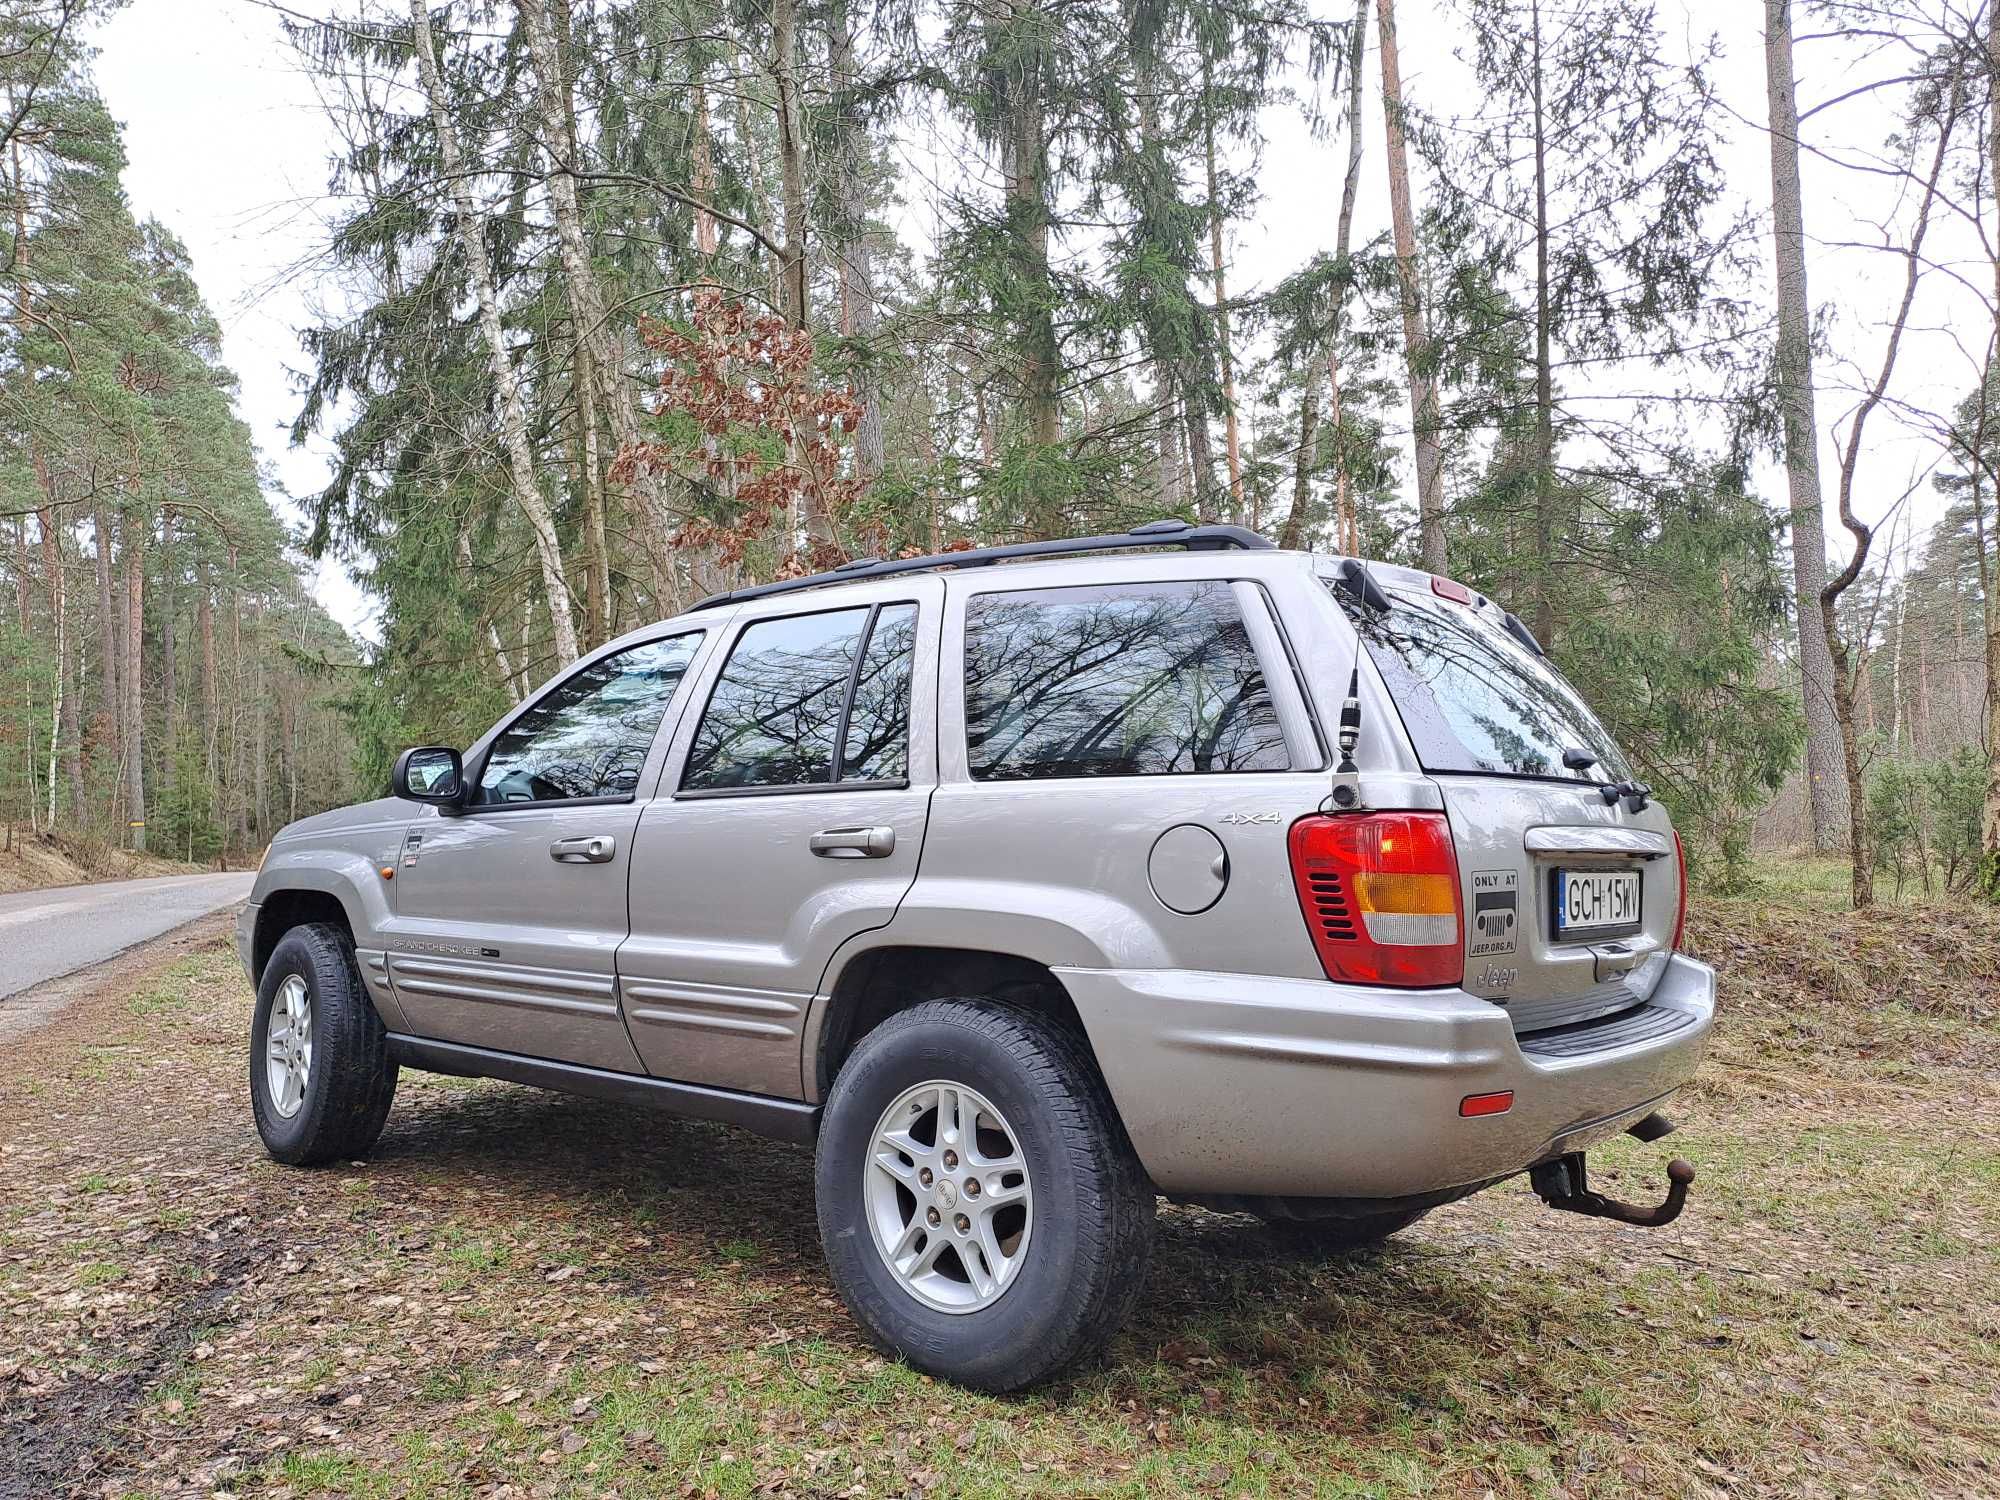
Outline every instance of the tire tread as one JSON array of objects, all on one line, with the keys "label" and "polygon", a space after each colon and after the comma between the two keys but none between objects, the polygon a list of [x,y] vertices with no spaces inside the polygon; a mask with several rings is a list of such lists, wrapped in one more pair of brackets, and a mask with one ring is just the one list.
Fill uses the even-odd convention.
[{"label": "tire tread", "polygon": [[[273,1143],[273,1122],[266,1117],[261,1048],[254,1048],[251,1060],[253,1108],[267,1149],[276,1159],[291,1165],[314,1166],[363,1156],[379,1137],[393,1103],[399,1069],[389,1055],[386,1029],[368,996],[349,936],[335,925],[320,923],[294,927],[283,936],[266,967],[266,977],[293,970],[285,953],[298,946],[313,989],[315,1070],[326,1069],[317,1106],[309,1097],[304,1131],[295,1142]],[[259,1011],[269,1005],[264,985],[259,985]]]}]

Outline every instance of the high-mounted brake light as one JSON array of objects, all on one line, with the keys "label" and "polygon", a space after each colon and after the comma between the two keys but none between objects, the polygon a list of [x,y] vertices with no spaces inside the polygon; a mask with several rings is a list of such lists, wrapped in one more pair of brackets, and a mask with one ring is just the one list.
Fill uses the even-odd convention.
[{"label": "high-mounted brake light", "polygon": [[1301,908],[1326,975],[1336,981],[1410,987],[1455,985],[1463,978],[1463,925],[1459,878],[1448,820],[1443,813],[1403,811],[1308,817],[1292,825],[1289,842],[1292,867]]},{"label": "high-mounted brake light", "polygon": [[1467,586],[1449,579],[1433,575],[1431,579],[1431,587],[1434,594],[1457,603],[1470,606],[1474,603],[1473,593]]},{"label": "high-mounted brake light", "polygon": [[1676,829],[1674,833],[1678,881],[1678,904],[1671,951],[1681,950],[1686,923],[1688,904],[1688,876],[1685,852],[1681,837]]}]

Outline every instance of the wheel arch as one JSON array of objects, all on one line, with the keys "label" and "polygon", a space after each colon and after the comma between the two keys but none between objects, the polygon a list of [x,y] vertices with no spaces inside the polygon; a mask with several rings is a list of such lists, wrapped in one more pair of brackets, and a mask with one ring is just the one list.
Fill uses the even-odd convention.
[{"label": "wheel arch", "polygon": [[253,936],[251,958],[251,977],[253,984],[261,983],[263,973],[273,952],[288,932],[302,925],[327,924],[342,930],[352,945],[356,934],[355,926],[340,896],[329,890],[304,887],[285,887],[270,892],[259,902]]},{"label": "wheel arch", "polygon": [[808,1101],[823,1100],[842,1064],[864,1036],[894,1015],[930,1000],[989,998],[1046,1017],[1077,1037],[1100,1078],[1104,1075],[1074,999],[1048,964],[1019,954],[978,948],[899,944],[865,948],[842,961],[831,985],[815,1000],[806,1025],[802,1063],[802,1082]]}]

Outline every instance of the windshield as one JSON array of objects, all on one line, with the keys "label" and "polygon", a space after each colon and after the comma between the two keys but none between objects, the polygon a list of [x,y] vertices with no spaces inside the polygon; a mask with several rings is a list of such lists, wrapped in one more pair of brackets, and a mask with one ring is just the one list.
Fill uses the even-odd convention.
[{"label": "windshield", "polygon": [[[1396,592],[1387,613],[1352,607],[1347,611],[1395,699],[1424,768],[1433,772],[1479,772],[1545,777],[1625,780],[1631,770],[1613,738],[1551,662],[1516,641],[1504,628],[1471,609],[1439,598]],[[1564,766],[1564,752],[1573,748],[1597,757],[1593,769],[1577,771]],[[1334,597],[1346,607],[1348,598],[1336,588]]]}]

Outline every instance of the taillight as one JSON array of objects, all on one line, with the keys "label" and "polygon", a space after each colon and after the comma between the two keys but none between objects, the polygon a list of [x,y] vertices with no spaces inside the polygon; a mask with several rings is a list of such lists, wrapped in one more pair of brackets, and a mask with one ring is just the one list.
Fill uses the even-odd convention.
[{"label": "taillight", "polygon": [[1407,811],[1308,817],[1292,825],[1289,853],[1299,900],[1323,969],[1330,980],[1406,987],[1456,985],[1463,977],[1462,907],[1458,872],[1448,821],[1443,813]]},{"label": "taillight", "polygon": [[1671,949],[1676,952],[1681,949],[1686,922],[1688,903],[1688,874],[1684,846],[1677,829],[1674,834],[1678,874],[1678,905]]}]

